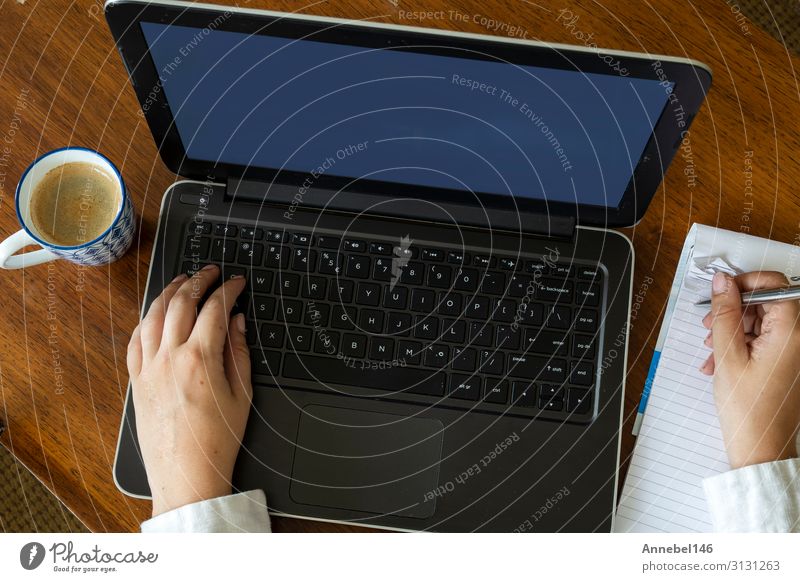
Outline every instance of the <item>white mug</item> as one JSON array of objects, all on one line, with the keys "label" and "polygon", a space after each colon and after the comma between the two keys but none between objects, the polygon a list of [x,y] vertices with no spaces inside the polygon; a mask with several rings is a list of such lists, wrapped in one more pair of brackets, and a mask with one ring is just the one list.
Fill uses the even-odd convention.
[{"label": "white mug", "polygon": [[[16,189],[15,202],[17,217],[23,228],[0,243],[0,267],[7,269],[16,269],[48,262],[62,258],[82,265],[93,266],[112,262],[120,258],[132,244],[135,227],[133,206],[120,173],[110,160],[96,151],[80,147],[66,147],[49,152],[39,157],[26,169]],[[115,219],[102,234],[94,239],[75,246],[58,246],[47,241],[35,227],[31,218],[31,196],[40,182],[50,170],[69,163],[88,163],[104,169],[117,180],[121,196]],[[15,254],[21,249],[30,245],[42,246],[41,250]]]}]

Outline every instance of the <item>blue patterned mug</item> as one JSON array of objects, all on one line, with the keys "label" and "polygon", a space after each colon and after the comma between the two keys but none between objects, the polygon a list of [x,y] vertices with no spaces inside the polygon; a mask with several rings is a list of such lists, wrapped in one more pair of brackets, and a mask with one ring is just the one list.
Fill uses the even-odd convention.
[{"label": "blue patterned mug", "polygon": [[[62,258],[85,266],[95,266],[113,262],[122,257],[132,244],[135,228],[133,206],[120,173],[111,161],[98,152],[80,147],[67,147],[49,152],[36,159],[25,171],[17,187],[15,196],[16,212],[22,229],[0,243],[0,267],[7,269],[16,269],[39,264]],[[105,231],[94,239],[72,246],[60,246],[48,241],[35,226],[31,216],[31,197],[37,186],[50,171],[69,163],[86,163],[101,169],[116,181],[119,189],[119,205],[114,219]],[[38,245],[43,249],[15,255],[19,250],[30,245]]]}]

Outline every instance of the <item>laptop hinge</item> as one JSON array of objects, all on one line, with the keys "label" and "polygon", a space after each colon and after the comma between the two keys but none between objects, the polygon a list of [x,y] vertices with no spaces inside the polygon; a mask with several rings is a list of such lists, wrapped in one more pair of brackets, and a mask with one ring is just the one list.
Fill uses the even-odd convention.
[{"label": "laptop hinge", "polygon": [[461,227],[487,228],[550,238],[570,239],[574,236],[576,221],[574,216],[570,216],[492,208],[439,201],[434,203],[416,198],[402,198],[393,196],[282,184],[232,177],[227,180],[226,197],[237,201],[271,205],[281,208],[282,212],[293,213],[299,210],[325,209],[325,212],[361,213],[368,209],[371,215],[412,220],[437,221],[435,217],[441,217],[440,221],[451,225],[457,224]]}]

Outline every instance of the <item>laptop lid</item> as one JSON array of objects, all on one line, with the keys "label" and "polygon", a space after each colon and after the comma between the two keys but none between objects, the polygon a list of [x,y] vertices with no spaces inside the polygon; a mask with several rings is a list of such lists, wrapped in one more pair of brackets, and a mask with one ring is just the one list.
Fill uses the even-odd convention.
[{"label": "laptop lid", "polygon": [[510,211],[570,218],[580,225],[630,226],[642,218],[710,85],[711,73],[702,63],[681,59],[400,26],[189,3],[113,0],[106,3],[106,17],[164,163],[176,174],[199,180],[260,182],[267,186],[257,191],[271,201],[289,203],[300,195],[304,204],[336,208],[342,192],[391,198],[403,197],[479,212]]}]

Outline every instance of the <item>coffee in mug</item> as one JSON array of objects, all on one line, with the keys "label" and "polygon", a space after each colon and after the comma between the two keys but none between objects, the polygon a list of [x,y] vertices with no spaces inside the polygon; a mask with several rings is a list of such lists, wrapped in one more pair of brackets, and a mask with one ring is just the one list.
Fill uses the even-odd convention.
[{"label": "coffee in mug", "polygon": [[31,217],[33,224],[43,238],[54,245],[63,246],[76,246],[95,239],[108,229],[114,220],[120,205],[121,194],[118,181],[99,166],[84,162],[72,162],[50,170],[35,187],[31,196]]}]

